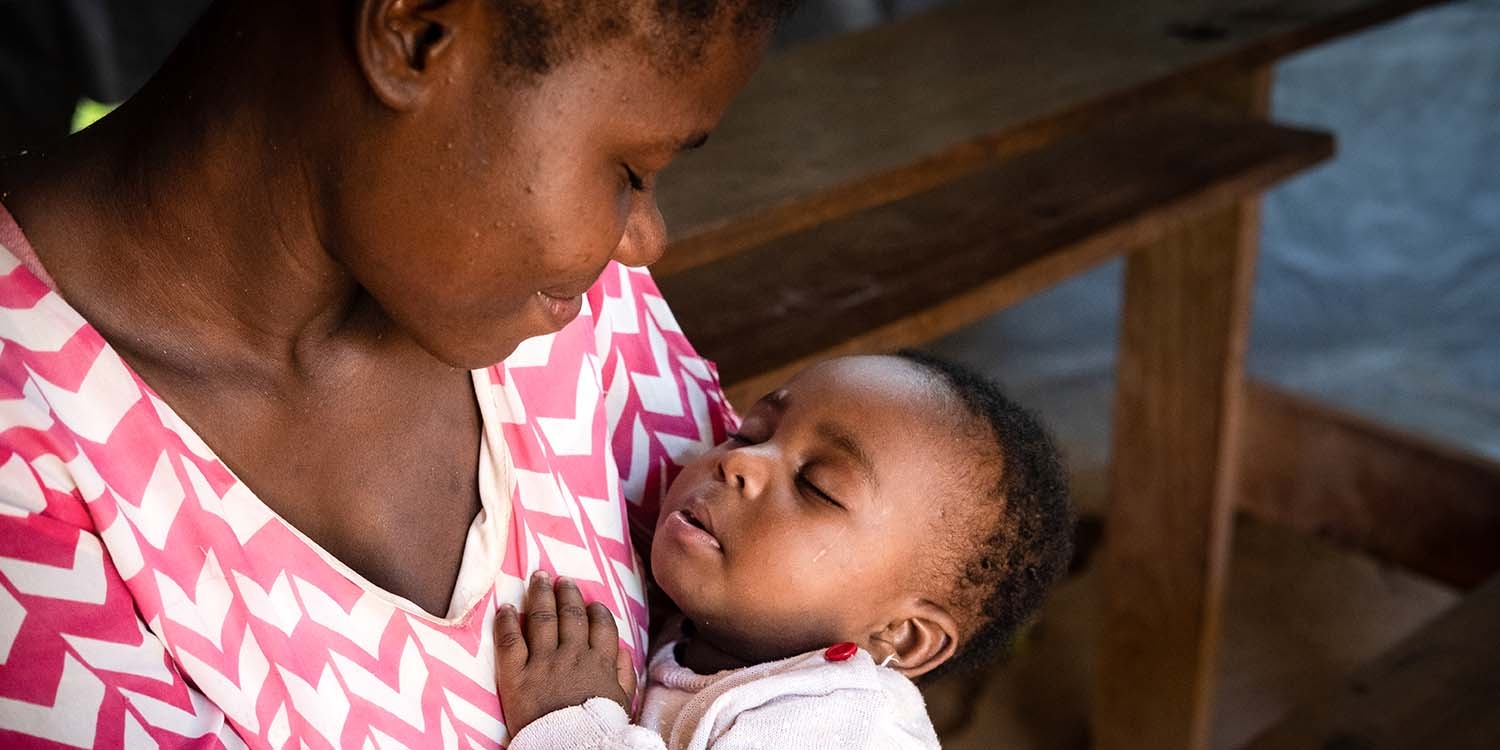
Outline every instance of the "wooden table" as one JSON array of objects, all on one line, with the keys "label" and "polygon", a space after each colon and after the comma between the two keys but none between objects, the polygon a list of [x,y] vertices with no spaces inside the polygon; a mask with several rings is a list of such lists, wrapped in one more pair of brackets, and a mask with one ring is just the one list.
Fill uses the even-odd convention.
[{"label": "wooden table", "polygon": [[1139,0],[966,1],[898,23],[797,48],[770,58],[703,151],[684,159],[663,182],[662,207],[674,232],[668,254],[655,268],[661,287],[698,350],[718,362],[732,400],[743,405],[803,363],[830,354],[886,350],[933,339],[1117,255],[1127,255],[1107,541],[1101,557],[1105,606],[1094,736],[1099,749],[1193,750],[1206,746],[1221,601],[1229,553],[1242,396],[1242,370],[1258,224],[1258,195],[1272,183],[1332,155],[1331,137],[1267,122],[1271,64],[1282,56],[1431,3],[1420,0]]}]

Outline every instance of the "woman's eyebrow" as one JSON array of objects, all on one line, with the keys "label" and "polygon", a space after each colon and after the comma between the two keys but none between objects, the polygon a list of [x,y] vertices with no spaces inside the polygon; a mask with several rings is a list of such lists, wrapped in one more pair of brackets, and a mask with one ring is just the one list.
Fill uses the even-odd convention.
[{"label": "woman's eyebrow", "polygon": [[878,487],[878,479],[875,469],[874,463],[858,441],[852,434],[833,424],[821,421],[816,427],[816,432],[819,437],[826,441],[837,451],[844,454],[853,460],[859,470],[873,487]]},{"label": "woman's eyebrow", "polygon": [[697,149],[706,144],[710,136],[709,131],[702,131],[689,136],[677,142],[675,146],[675,151],[680,153]]}]

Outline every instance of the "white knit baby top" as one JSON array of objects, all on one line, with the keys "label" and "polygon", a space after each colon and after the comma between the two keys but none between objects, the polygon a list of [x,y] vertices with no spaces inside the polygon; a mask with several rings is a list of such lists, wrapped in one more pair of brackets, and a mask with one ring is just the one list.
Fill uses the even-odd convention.
[{"label": "white knit baby top", "polygon": [[676,662],[675,641],[661,646],[651,658],[639,723],[633,725],[619,705],[602,697],[542,716],[513,737],[510,750],[660,750],[799,749],[846,750],[873,748],[900,750],[936,750],[940,745],[919,692],[910,680],[895,670],[877,666],[870,654],[862,649],[846,660],[830,661],[821,650],[778,661],[707,675],[698,675]]}]

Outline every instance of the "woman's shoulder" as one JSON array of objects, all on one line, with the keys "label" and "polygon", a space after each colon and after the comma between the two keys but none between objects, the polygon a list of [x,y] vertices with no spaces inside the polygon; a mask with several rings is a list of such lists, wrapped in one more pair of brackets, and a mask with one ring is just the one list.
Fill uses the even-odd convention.
[{"label": "woman's shoulder", "polygon": [[[27,446],[37,447],[37,436],[56,431],[60,410],[74,415],[91,435],[99,431],[86,428],[110,412],[97,401],[109,401],[116,392],[109,367],[98,367],[105,350],[89,339],[86,322],[43,281],[13,250],[22,242],[8,215],[0,213],[0,444],[10,453]],[[17,433],[22,430],[29,434],[24,438]]]},{"label": "woman's shoulder", "polygon": [[21,502],[27,510],[38,511],[41,503],[26,503],[19,498],[32,497],[38,481],[54,499],[47,512],[73,518],[80,527],[88,527],[81,498],[96,498],[106,484],[132,486],[145,483],[155,462],[140,460],[169,447],[204,455],[206,451],[181,422],[168,419],[168,411],[105,340],[64,300],[12,252],[14,236],[0,245],[0,467],[0,502]]}]

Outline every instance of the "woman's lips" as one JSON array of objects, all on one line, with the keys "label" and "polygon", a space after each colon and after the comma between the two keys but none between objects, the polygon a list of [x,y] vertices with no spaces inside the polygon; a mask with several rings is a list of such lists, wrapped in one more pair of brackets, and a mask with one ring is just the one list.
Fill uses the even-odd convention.
[{"label": "woman's lips", "polygon": [[540,302],[544,313],[553,325],[554,330],[560,330],[565,327],[577,317],[581,310],[582,300],[582,295],[566,296],[560,296],[538,291],[536,295]]},{"label": "woman's lips", "polygon": [[722,552],[722,546],[712,533],[699,525],[694,523],[690,516],[683,511],[679,510],[671,513],[667,518],[662,530],[687,545],[707,547]]}]

